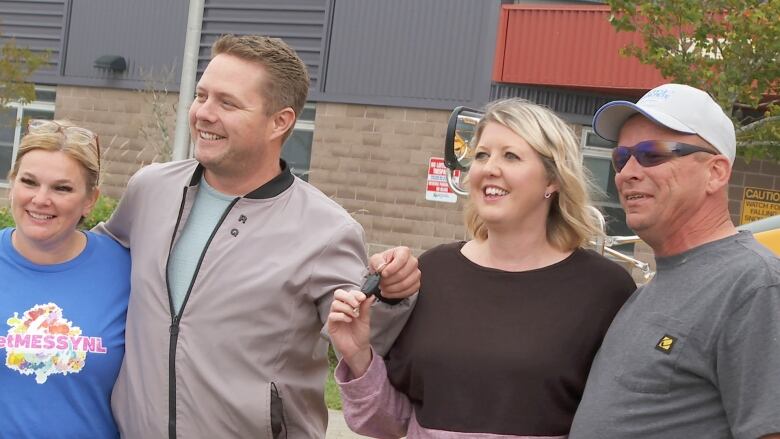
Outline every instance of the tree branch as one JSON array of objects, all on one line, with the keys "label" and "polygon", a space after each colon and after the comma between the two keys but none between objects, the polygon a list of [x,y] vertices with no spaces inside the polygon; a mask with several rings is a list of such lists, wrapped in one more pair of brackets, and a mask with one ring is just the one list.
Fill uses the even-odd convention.
[{"label": "tree branch", "polygon": [[780,147],[780,141],[757,141],[753,142],[737,142],[737,148],[750,148],[769,147],[773,146]]},{"label": "tree branch", "polygon": [[772,116],[770,117],[764,118],[753,122],[747,125],[741,127],[736,130],[739,134],[745,133],[759,128],[764,125],[769,123],[780,122],[780,116]]}]

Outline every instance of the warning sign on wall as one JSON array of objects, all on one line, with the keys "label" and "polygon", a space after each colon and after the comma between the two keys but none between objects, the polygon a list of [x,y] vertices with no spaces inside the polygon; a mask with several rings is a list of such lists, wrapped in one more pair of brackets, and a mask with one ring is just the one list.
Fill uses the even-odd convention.
[{"label": "warning sign on wall", "polygon": [[745,187],[742,202],[740,224],[743,224],[776,215],[780,214],[780,191],[776,190],[749,187]]},{"label": "warning sign on wall", "polygon": [[[432,201],[454,203],[457,201],[457,196],[448,185],[446,172],[447,170],[443,158],[435,157],[430,157],[427,179],[426,200]],[[460,171],[456,169],[453,173],[453,179],[459,180],[460,175]]]}]

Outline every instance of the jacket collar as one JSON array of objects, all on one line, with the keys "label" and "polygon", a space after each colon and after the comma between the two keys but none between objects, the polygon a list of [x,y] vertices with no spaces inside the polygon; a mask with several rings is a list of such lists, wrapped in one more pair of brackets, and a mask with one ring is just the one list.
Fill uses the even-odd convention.
[{"label": "jacket collar", "polygon": [[[280,158],[281,173],[266,183],[247,194],[242,198],[257,199],[263,199],[275,197],[280,194],[292,185],[294,177],[285,161]],[[205,169],[199,162],[187,187],[193,187],[198,185]]]}]

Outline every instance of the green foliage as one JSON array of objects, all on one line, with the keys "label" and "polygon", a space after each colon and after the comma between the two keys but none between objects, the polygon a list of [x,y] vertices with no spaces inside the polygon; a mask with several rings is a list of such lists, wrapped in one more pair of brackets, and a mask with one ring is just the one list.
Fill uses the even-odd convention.
[{"label": "green foliage", "polygon": [[[87,216],[79,227],[81,229],[86,230],[90,229],[100,222],[105,221],[111,216],[118,202],[114,199],[110,197],[101,195],[98,199],[95,206],[88,217]],[[14,222],[10,210],[5,207],[0,207],[0,228],[13,227],[15,223]]]},{"label": "green foliage", "polygon": [[4,207],[0,207],[0,229],[14,226],[14,222],[9,209]]},{"label": "green foliage", "polygon": [[777,100],[768,102],[766,98],[777,99],[780,94],[780,1],[772,0],[657,0],[650,2],[643,0],[608,0],[612,13],[611,22],[618,31],[637,31],[642,37],[642,44],[631,44],[624,49],[624,54],[638,58],[642,63],[655,66],[666,79],[707,90],[732,117],[738,129],[738,154],[746,158],[767,158],[780,161],[780,107]]},{"label": "green foliage", "polygon": [[0,48],[0,108],[13,101],[25,103],[35,100],[34,84],[27,81],[34,72],[48,61],[49,53],[34,52],[26,48],[18,47],[14,38],[7,40]]},{"label": "green foliage", "polygon": [[333,373],[338,362],[338,360],[332,346],[329,346],[328,354],[329,362],[329,372],[326,380],[325,389],[325,401],[326,405],[329,409],[338,410],[342,410],[342,403],[338,387],[335,381]]},{"label": "green foliage", "polygon": [[92,228],[100,222],[103,221],[107,221],[115,209],[118,203],[116,199],[104,195],[100,195],[94,207],[88,216],[84,220],[80,226],[81,229],[88,230]]}]

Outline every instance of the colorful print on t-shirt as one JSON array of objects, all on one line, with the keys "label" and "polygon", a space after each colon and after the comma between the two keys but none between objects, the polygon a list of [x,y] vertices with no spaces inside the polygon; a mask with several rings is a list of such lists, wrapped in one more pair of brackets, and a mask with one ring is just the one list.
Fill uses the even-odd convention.
[{"label": "colorful print on t-shirt", "polygon": [[35,375],[36,383],[44,384],[51,374],[60,374],[79,373],[85,365],[87,352],[103,354],[107,353],[101,337],[92,337],[82,336],[81,328],[64,318],[62,309],[54,303],[48,303],[44,305],[35,305],[20,317],[16,313],[5,321],[10,327],[6,336],[0,336],[0,348],[6,348],[5,364],[10,370],[15,370],[24,375]]}]

